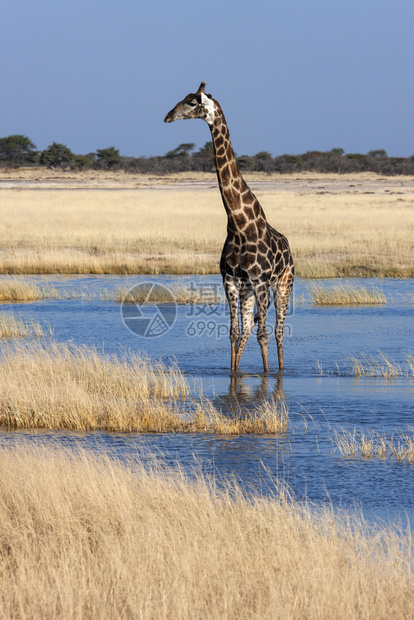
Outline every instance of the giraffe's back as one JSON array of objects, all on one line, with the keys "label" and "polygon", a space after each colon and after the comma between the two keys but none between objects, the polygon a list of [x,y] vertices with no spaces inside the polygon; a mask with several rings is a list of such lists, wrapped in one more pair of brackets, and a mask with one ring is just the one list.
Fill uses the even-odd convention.
[{"label": "giraffe's back", "polygon": [[267,222],[255,239],[245,239],[241,235],[230,230],[223,248],[220,264],[220,268],[223,279],[234,279],[235,283],[250,283],[254,285],[266,280],[270,286],[275,284],[287,269],[294,275],[293,259],[287,238],[272,227]]},{"label": "giraffe's back", "polygon": [[293,259],[288,240],[285,236],[269,225],[269,232],[271,236],[271,243],[273,255],[272,274],[270,280],[270,286],[274,285],[286,271],[290,272],[293,280],[294,272],[294,268]]}]

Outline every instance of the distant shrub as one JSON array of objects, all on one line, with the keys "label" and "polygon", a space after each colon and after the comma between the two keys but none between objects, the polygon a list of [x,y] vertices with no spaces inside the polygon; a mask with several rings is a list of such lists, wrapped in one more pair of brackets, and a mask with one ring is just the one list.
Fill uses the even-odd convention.
[{"label": "distant shrub", "polygon": [[35,163],[35,158],[37,153],[36,148],[32,141],[27,136],[18,134],[0,138],[0,161],[8,166],[13,167]]},{"label": "distant shrub", "polygon": [[95,153],[90,153],[86,155],[74,155],[71,164],[73,168],[81,170],[87,169],[91,168],[96,161],[96,157]]},{"label": "distant shrub", "polygon": [[[162,156],[144,157],[129,157],[121,156],[119,150],[113,146],[103,149],[99,149],[94,153],[75,155],[65,145],[53,142],[44,152],[38,153],[30,139],[20,134],[0,139],[0,166],[17,167],[24,165],[43,165],[48,167],[69,166],[74,170],[99,169],[123,170],[128,173],[155,174],[163,175],[173,173],[198,171],[215,172],[214,146],[212,141],[208,141],[196,152],[194,143],[183,143]],[[345,153],[344,148],[336,147],[328,151],[308,151],[302,154],[286,154],[273,157],[269,151],[261,151],[254,155],[242,155],[236,158],[240,169],[244,172],[258,172],[287,174],[297,172],[313,172],[342,174],[368,171],[386,175],[414,175],[414,154],[410,157],[389,157],[384,149],[371,150],[367,154],[355,153]]]},{"label": "distant shrub", "polygon": [[387,157],[387,152],[383,149],[379,149],[377,150],[372,150],[368,152],[368,156],[372,157],[383,158]]},{"label": "distant shrub", "polygon": [[108,168],[110,169],[115,167],[114,166],[120,163],[121,159],[120,155],[119,150],[112,146],[104,149],[98,149],[96,152],[96,156],[97,162],[101,168]]},{"label": "distant shrub", "polygon": [[40,165],[46,165],[48,169],[61,167],[65,164],[69,164],[74,158],[73,154],[69,148],[62,144],[56,143],[55,142],[42,152],[40,156]]}]

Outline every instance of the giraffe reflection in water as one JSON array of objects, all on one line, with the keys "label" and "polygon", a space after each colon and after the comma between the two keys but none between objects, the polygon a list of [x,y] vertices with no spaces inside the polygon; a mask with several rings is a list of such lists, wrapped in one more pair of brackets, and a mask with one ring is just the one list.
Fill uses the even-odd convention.
[{"label": "giraffe reflection in water", "polygon": [[[274,385],[271,385],[269,374],[258,375],[246,374],[238,372],[231,375],[227,394],[222,394],[220,397],[213,399],[214,405],[223,412],[229,412],[233,413],[241,409],[245,410],[254,409],[264,401],[285,401],[285,395],[283,389],[283,378],[282,373],[276,373]],[[254,380],[259,378],[259,383]]]}]

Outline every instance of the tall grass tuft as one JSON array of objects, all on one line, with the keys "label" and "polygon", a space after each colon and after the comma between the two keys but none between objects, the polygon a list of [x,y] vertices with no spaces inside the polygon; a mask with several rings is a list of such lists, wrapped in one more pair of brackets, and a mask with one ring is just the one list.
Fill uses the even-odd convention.
[{"label": "tall grass tuft", "polygon": [[[39,322],[34,319],[26,322],[21,319],[15,317],[13,313],[8,313],[0,310],[0,339],[5,339],[27,337],[42,337],[46,335],[45,331]],[[51,328],[49,328],[49,335],[51,335]]]},{"label": "tall grass tuft", "polygon": [[333,431],[332,440],[336,448],[343,457],[350,458],[373,459],[371,458],[394,458],[399,462],[414,463],[414,431],[408,432],[397,431],[395,435],[388,437],[383,433],[378,433],[374,431],[363,432],[355,430],[352,432],[343,429]]},{"label": "tall grass tuft", "polygon": [[409,379],[414,377],[414,357],[412,352],[405,353],[405,363],[399,363],[380,350],[377,355],[362,353],[358,355],[351,356],[346,359],[346,367],[341,367],[336,363],[336,370],[329,371],[325,371],[320,361],[316,361],[316,372],[321,375],[325,374],[339,376],[369,377],[373,378],[378,377],[389,379],[402,378],[407,378]]},{"label": "tall grass tuft", "polygon": [[197,405],[191,424],[194,426],[188,430],[195,432],[211,432],[217,434],[231,435],[246,434],[256,434],[260,435],[267,434],[273,435],[286,433],[288,428],[289,414],[289,410],[285,400],[277,398],[267,401],[263,401],[250,411],[237,410],[227,414],[220,413],[209,401],[203,401]]},{"label": "tall grass tuft", "polygon": [[34,284],[30,284],[24,280],[13,278],[8,279],[0,279],[0,300],[12,302],[19,301],[30,301],[39,299],[42,297],[40,288]]},{"label": "tall grass tuft", "polygon": [[321,285],[311,284],[308,289],[312,302],[316,305],[323,305],[328,306],[339,305],[376,305],[385,304],[387,300],[383,292],[377,288],[369,288],[361,286],[354,286],[349,284],[337,286],[333,286],[328,288]]},{"label": "tall grass tuft", "polygon": [[0,301],[12,302],[27,301],[31,301],[49,298],[59,298],[59,292],[53,287],[42,287],[35,284],[24,279],[16,278],[2,278],[0,281]]},{"label": "tall grass tuft", "polygon": [[306,618],[310,620],[325,618],[408,618],[414,616],[413,567],[410,535],[391,528],[371,530],[361,518],[335,515],[329,508],[318,510],[296,504],[283,493],[273,498],[246,497],[233,481],[223,488],[201,476],[189,479],[178,470],[136,462],[123,463],[78,450],[76,455],[59,449],[17,447],[0,451],[0,578],[0,608],[2,617],[19,619],[74,618],[204,619],[233,618]]},{"label": "tall grass tuft", "polygon": [[349,358],[352,365],[351,375],[358,377],[381,377],[391,379],[401,377],[414,377],[414,360],[413,355],[410,351],[406,355],[406,362],[405,366],[398,363],[383,352],[379,351],[377,356],[362,353],[359,357],[354,356]]}]

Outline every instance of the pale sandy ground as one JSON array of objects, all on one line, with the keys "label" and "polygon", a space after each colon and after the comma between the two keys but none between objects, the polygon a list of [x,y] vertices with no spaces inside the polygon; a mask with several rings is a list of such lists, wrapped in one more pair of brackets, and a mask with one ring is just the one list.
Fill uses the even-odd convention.
[{"label": "pale sandy ground", "polygon": [[[151,189],[173,188],[187,190],[191,189],[196,190],[210,189],[217,186],[216,174],[195,172],[181,173],[162,176],[135,174],[127,174],[123,172],[90,171],[82,172],[49,171],[42,168],[23,168],[15,170],[0,169],[0,189],[22,188],[29,189]],[[260,191],[307,192],[318,194],[327,193],[344,193],[348,194],[367,193],[387,193],[413,196],[414,189],[414,176],[382,176],[372,173],[346,174],[342,175],[317,173],[282,174],[244,173],[245,178],[252,189]]]}]

